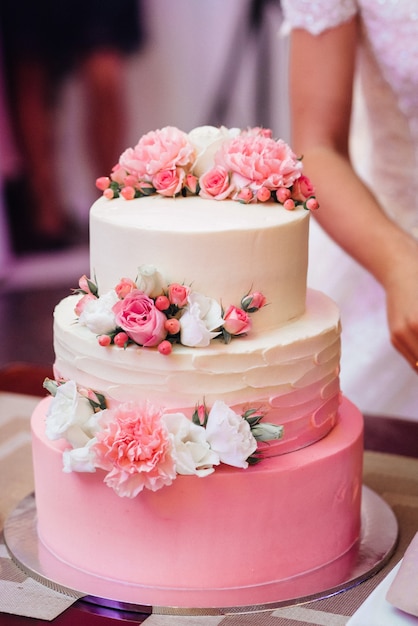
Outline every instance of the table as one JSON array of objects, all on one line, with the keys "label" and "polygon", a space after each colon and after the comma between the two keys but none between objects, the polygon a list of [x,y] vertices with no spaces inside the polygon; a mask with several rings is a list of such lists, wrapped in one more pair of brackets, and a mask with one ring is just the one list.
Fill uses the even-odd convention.
[{"label": "table", "polygon": [[[364,483],[380,495],[389,503],[398,519],[400,530],[399,543],[390,561],[381,572],[356,587],[338,595],[299,606],[281,608],[271,611],[241,615],[190,617],[159,615],[136,615],[111,612],[99,609],[95,613],[84,603],[79,601],[51,622],[0,613],[0,626],[37,626],[50,623],[59,626],[77,625],[82,626],[117,626],[121,624],[144,623],[148,626],[301,626],[305,624],[343,625],[402,556],[418,528],[418,458],[367,450],[364,459]],[[38,399],[34,396],[17,393],[0,392],[0,525],[19,501],[33,490],[30,443],[29,416]],[[402,442],[402,420],[392,425],[398,434],[396,440]],[[416,433],[414,443],[418,441],[418,424],[414,424],[407,433]],[[0,557],[0,573],[2,568]]]}]

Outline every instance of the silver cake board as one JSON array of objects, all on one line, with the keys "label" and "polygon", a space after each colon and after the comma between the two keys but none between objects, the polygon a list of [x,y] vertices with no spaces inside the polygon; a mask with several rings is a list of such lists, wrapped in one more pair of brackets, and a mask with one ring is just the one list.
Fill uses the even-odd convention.
[{"label": "silver cake board", "polygon": [[[353,587],[375,574],[387,563],[394,551],[398,537],[398,523],[392,510],[384,500],[368,487],[363,486],[361,516],[361,537],[351,551],[333,563],[303,575],[252,587],[209,590],[153,589],[139,585],[129,585],[112,580],[91,575],[76,569],[57,559],[46,549],[38,537],[37,526],[36,500],[33,494],[22,500],[6,521],[4,529],[5,543],[13,561],[28,575],[47,586],[89,604],[119,611],[147,614],[186,615],[222,615],[268,611],[281,607],[304,603],[335,595]],[[196,592],[200,598],[196,603]]]}]

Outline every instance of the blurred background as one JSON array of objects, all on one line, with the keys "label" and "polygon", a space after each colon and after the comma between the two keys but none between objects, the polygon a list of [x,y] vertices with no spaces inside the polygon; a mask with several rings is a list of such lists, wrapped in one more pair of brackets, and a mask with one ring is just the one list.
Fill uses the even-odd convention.
[{"label": "blurred background", "polygon": [[74,0],[70,3],[47,0],[16,2],[2,0],[0,7],[0,324],[0,367],[12,361],[52,364],[54,358],[52,344],[52,314],[55,304],[75,287],[81,274],[89,274],[88,251],[88,214],[91,203],[99,196],[94,184],[96,176],[107,175],[123,149],[134,145],[143,133],[172,124],[187,132],[197,126],[207,124],[244,127],[257,125],[272,128],[274,135],[289,140],[287,97],[287,53],[285,40],[280,36],[281,16],[279,0],[127,0]]}]

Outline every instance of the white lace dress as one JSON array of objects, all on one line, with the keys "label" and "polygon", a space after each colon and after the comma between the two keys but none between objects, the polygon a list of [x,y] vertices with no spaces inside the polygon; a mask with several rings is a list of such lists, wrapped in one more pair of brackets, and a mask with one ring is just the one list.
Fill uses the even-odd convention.
[{"label": "white lace dress", "polygon": [[[360,18],[362,37],[359,55],[351,148],[355,167],[377,196],[385,210],[406,230],[418,237],[418,0],[282,0],[285,18],[289,26],[305,28],[315,35],[358,14]],[[340,305],[343,328],[342,343],[341,381],[343,392],[365,412],[395,415],[418,419],[418,377],[404,360],[391,346],[387,327],[384,292],[372,277],[357,264],[326,236],[316,223],[311,220],[309,285],[327,292]]]}]

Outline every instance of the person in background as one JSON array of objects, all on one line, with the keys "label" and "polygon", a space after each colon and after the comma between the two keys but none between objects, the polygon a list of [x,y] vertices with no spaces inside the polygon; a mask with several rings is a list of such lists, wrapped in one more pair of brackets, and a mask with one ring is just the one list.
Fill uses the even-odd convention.
[{"label": "person in background", "polygon": [[71,237],[72,218],[67,208],[62,206],[56,182],[56,149],[54,142],[54,115],[63,81],[70,73],[78,72],[82,79],[88,126],[86,130],[94,171],[98,173],[109,171],[116,161],[121,149],[124,136],[125,105],[121,77],[125,56],[139,48],[143,34],[139,0],[74,0],[70,2],[15,0],[2,0],[0,4],[0,29],[3,52],[5,80],[14,139],[22,159],[23,167],[5,182],[5,195],[16,251],[59,248],[68,244]]},{"label": "person in background", "polygon": [[377,0],[281,0],[286,30],[290,31],[290,84],[292,145],[297,153],[303,155],[306,173],[314,183],[320,206],[316,216],[322,228],[314,227],[310,263],[313,285],[325,290],[339,303],[342,319],[342,390],[364,411],[418,418],[418,164],[418,12],[415,0],[382,3]]}]

